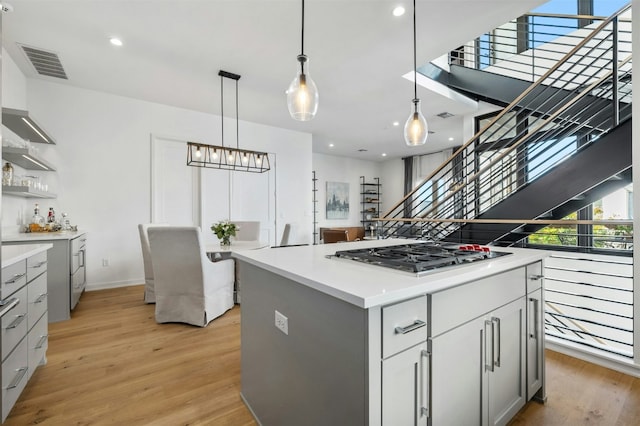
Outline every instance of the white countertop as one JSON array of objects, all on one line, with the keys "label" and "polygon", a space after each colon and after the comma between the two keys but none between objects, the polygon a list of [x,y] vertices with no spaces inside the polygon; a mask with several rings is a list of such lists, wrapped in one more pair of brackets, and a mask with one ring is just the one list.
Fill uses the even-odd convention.
[{"label": "white countertop", "polygon": [[1,267],[3,268],[14,264],[20,261],[47,250],[54,246],[51,244],[26,244],[22,245],[7,245],[9,246],[2,245],[1,252]]},{"label": "white countertop", "polygon": [[60,240],[70,240],[86,233],[86,231],[78,230],[80,231],[68,231],[46,232],[23,233],[7,234],[2,234],[2,242],[32,242],[37,241]]},{"label": "white countertop", "polygon": [[409,273],[337,258],[326,259],[326,255],[342,250],[419,242],[405,239],[385,239],[387,240],[364,241],[294,247],[267,248],[234,252],[233,257],[275,273],[360,307],[367,308],[402,300],[422,294],[434,293],[441,290],[529,264],[545,258],[549,253],[541,250],[510,248],[491,248],[496,251],[509,252],[514,254],[455,267],[447,268],[418,277]]}]

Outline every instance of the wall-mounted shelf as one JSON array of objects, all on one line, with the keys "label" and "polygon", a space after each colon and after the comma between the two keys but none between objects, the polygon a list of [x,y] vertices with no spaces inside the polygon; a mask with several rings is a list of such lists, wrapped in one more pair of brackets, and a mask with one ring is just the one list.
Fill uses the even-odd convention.
[{"label": "wall-mounted shelf", "polygon": [[43,159],[30,153],[28,149],[2,146],[2,158],[25,169],[32,170],[51,171],[55,171],[55,167]]},{"label": "wall-mounted shelf", "polygon": [[361,189],[360,193],[361,197],[361,216],[362,214],[361,223],[365,228],[369,228],[375,222],[374,218],[378,217],[380,214],[381,200],[380,202],[381,188],[380,179],[376,177],[370,182],[365,181],[365,177],[361,175],[360,180]]},{"label": "wall-mounted shelf", "polygon": [[2,124],[22,138],[31,142],[51,144],[56,144],[55,140],[31,117],[29,115],[28,111],[6,108],[2,108]]},{"label": "wall-mounted shelf", "polygon": [[2,186],[2,195],[7,195],[26,198],[33,198],[50,199],[57,198],[55,194],[48,192],[38,191],[29,186]]}]

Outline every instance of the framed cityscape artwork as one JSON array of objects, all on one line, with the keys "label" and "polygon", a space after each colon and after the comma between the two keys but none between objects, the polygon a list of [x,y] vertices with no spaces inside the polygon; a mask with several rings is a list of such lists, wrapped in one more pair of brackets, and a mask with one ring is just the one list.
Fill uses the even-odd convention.
[{"label": "framed cityscape artwork", "polygon": [[349,183],[337,182],[326,182],[327,195],[326,202],[326,219],[348,219],[349,215]]}]

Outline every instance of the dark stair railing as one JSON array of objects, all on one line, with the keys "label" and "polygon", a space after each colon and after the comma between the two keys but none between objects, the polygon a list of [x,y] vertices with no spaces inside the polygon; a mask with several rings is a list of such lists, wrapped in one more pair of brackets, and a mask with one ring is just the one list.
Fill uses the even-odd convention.
[{"label": "dark stair railing", "polygon": [[[618,17],[631,9],[629,4],[595,27],[560,60],[498,114],[487,126],[483,128],[391,209],[379,218],[378,226],[382,237],[427,238],[437,240],[445,239],[465,225],[464,220],[476,218],[514,193],[570,159],[576,153],[599,141],[609,131],[631,117],[632,71],[632,58],[626,42],[621,44],[618,30]],[[618,48],[622,45],[626,46],[623,52]]]}]

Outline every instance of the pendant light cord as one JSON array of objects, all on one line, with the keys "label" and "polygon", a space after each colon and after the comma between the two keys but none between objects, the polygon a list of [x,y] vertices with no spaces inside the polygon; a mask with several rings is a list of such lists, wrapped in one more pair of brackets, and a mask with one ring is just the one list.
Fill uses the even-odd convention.
[{"label": "pendant light cord", "polygon": [[236,148],[239,149],[239,122],[238,105],[239,101],[238,100],[238,80],[236,80]]},{"label": "pendant light cord", "polygon": [[417,72],[416,49],[416,38],[417,40],[416,33],[416,0],[413,0],[413,41],[414,47],[413,45],[414,55],[414,100],[418,99],[417,98]]},{"label": "pendant light cord", "polygon": [[304,16],[305,4],[304,0],[302,0],[302,17],[301,36],[301,55],[304,55]]},{"label": "pendant light cord", "polygon": [[222,143],[222,147],[224,147],[224,101],[223,103],[224,97],[223,81],[223,77],[221,74],[220,78],[221,90],[221,132],[222,140],[221,138]]}]

